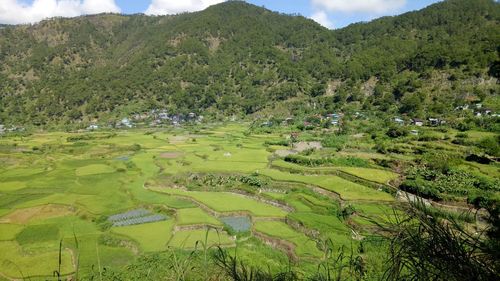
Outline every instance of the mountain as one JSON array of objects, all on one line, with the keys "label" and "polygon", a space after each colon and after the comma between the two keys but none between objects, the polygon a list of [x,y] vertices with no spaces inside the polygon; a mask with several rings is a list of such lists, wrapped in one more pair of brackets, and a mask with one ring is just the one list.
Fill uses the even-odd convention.
[{"label": "mountain", "polygon": [[260,113],[289,114],[313,110],[310,104],[318,104],[315,110],[331,110],[348,105],[370,109],[412,114],[418,116],[429,113],[451,114],[454,106],[472,100],[481,101],[493,107],[498,106],[498,72],[500,36],[500,5],[493,0],[447,0],[415,12],[352,25],[339,30],[329,30],[304,17],[280,14],[239,1],[231,1],[210,7],[204,11],[173,16],[157,16],[104,14],[67,19],[55,18],[32,25],[6,26],[0,29],[0,123],[18,123],[39,125],[86,122],[96,118],[104,120],[156,108],[163,108],[179,113],[194,111],[213,116]]}]

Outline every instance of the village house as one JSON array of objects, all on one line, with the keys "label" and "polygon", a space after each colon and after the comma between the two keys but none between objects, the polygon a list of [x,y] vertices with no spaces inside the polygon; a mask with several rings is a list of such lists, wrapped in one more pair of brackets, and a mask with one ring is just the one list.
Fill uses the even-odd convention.
[{"label": "village house", "polygon": [[446,123],[446,121],[436,118],[428,118],[429,125],[432,126],[438,126],[442,125]]},{"label": "village house", "polygon": [[273,123],[269,121],[266,121],[261,123],[261,127],[271,127]]},{"label": "village house", "polygon": [[469,105],[466,104],[466,105],[457,106],[455,109],[457,111],[464,111],[469,109]]},{"label": "village house", "polygon": [[330,113],[332,114],[327,114],[326,117],[328,119],[341,119],[339,118],[343,117],[344,114],[342,113]]},{"label": "village house", "polygon": [[284,126],[285,125],[289,125],[293,124],[294,120],[292,117],[289,117],[287,118],[283,121]]},{"label": "village house", "polygon": [[99,126],[95,124],[92,124],[88,126],[87,129],[88,130],[90,131],[99,129]]},{"label": "village house", "polygon": [[354,115],[355,118],[364,118],[365,116],[363,113],[359,112],[355,112]]},{"label": "village house", "polygon": [[149,118],[149,114],[147,113],[143,113],[139,114],[135,114],[133,117],[134,120],[139,121],[145,120],[145,119]]},{"label": "village house", "polygon": [[150,122],[150,126],[152,127],[156,127],[160,125],[161,123],[161,121],[157,119],[154,119],[154,120]]},{"label": "village house", "polygon": [[399,125],[404,125],[404,121],[403,119],[399,117],[395,117],[394,120],[395,123]]},{"label": "village house", "polygon": [[11,132],[20,132],[25,130],[25,128],[23,127],[13,126],[9,128],[5,128],[4,131]]},{"label": "village house", "polygon": [[158,118],[162,120],[166,120],[169,119],[169,116],[167,112],[161,112],[158,114]]},{"label": "village house", "polygon": [[127,118],[126,117],[122,119],[117,125],[117,127],[122,127],[131,128],[133,127],[133,123]]},{"label": "village house", "polygon": [[411,124],[412,122],[412,125],[418,126],[420,127],[424,125],[424,121],[420,119],[416,118],[413,118]]}]

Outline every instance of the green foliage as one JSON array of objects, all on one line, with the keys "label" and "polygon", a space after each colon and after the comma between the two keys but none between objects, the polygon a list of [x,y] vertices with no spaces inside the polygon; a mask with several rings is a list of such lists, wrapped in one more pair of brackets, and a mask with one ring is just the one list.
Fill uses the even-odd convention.
[{"label": "green foliage", "polygon": [[342,209],[339,215],[343,220],[345,220],[347,219],[356,212],[354,206],[350,205],[347,206],[342,208]]},{"label": "green foliage", "polygon": [[455,196],[461,198],[465,198],[478,193],[492,193],[500,191],[500,183],[498,179],[493,179],[477,176],[471,173],[465,171],[454,169],[444,171],[426,167],[411,167],[407,173],[406,180],[401,184],[400,188],[407,191],[420,195],[426,198],[430,198],[436,200],[451,199]]},{"label": "green foliage", "polygon": [[141,150],[141,145],[137,144],[134,144],[130,146],[130,150],[136,152]]},{"label": "green foliage", "polygon": [[[458,220],[451,217],[443,218],[436,214],[433,208],[428,208],[423,202],[419,201],[411,204],[407,209],[408,216],[396,219],[396,223],[385,226],[386,231],[391,232],[390,254],[387,261],[388,267],[384,279],[391,280],[497,280],[500,273],[500,266],[497,249],[491,247],[491,245],[498,246],[498,236],[488,236],[483,232],[472,236],[469,230]],[[497,215],[497,212],[490,215]]]},{"label": "green foliage", "polygon": [[336,149],[338,151],[342,150],[345,146],[348,141],[348,136],[344,135],[333,135],[333,134],[327,136],[323,138],[321,142],[324,147],[328,147]]},{"label": "green foliage", "polygon": [[20,245],[26,244],[44,242],[51,241],[56,241],[60,238],[59,235],[59,229],[57,225],[51,224],[43,224],[39,225],[31,225],[25,228],[19,233],[17,234],[16,239]]},{"label": "green foliage", "polygon": [[290,145],[290,141],[289,140],[281,139],[283,140],[267,141],[265,143],[266,145],[270,145],[283,146],[288,146]]},{"label": "green foliage", "polygon": [[499,157],[500,157],[500,135],[498,135],[494,137],[487,137],[480,140],[477,145],[481,148],[488,154],[492,156]]},{"label": "green foliage", "polygon": [[299,155],[289,155],[284,157],[284,161],[301,165],[315,167],[315,166],[330,165],[350,167],[368,167],[370,166],[367,160],[361,158],[353,157],[337,157],[319,158],[315,158],[307,157]]},{"label": "green foliage", "polygon": [[449,171],[451,167],[457,165],[460,160],[458,156],[454,154],[441,151],[433,151],[425,153],[422,157],[422,162],[430,168],[434,170],[439,171],[445,173]]},{"label": "green foliage", "polygon": [[392,138],[397,138],[407,136],[408,134],[409,133],[407,128],[405,127],[392,127],[387,130],[386,135]]}]

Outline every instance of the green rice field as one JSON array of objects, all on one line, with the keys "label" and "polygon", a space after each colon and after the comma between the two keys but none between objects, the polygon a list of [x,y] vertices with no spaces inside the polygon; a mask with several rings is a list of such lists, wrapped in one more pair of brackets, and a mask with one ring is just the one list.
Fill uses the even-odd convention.
[{"label": "green rice field", "polygon": [[[186,129],[135,129],[131,130],[75,133],[52,132],[0,138],[0,165],[0,275],[8,279],[37,278],[50,281],[54,271],[61,267],[61,275],[90,276],[97,266],[109,268],[122,268],[144,254],[191,250],[203,242],[210,246],[237,247],[244,259],[260,264],[276,266],[276,257],[287,256],[282,248],[268,244],[253,233],[259,233],[288,245],[294,245],[293,256],[307,263],[322,257],[321,241],[329,239],[339,246],[351,247],[360,241],[353,238],[352,229],[369,234],[370,230],[360,217],[339,218],[344,206],[351,204],[365,217],[376,216],[391,208],[394,199],[391,194],[338,176],[328,170],[344,172],[382,185],[398,176],[394,173],[380,168],[336,167],[317,167],[327,172],[316,173],[307,167],[284,162],[276,157],[266,143],[284,137],[279,134],[246,134],[247,124],[230,124],[198,128],[194,133]],[[148,211],[151,216],[160,215],[168,219],[144,223],[132,217],[130,225],[114,226],[109,217],[139,209]],[[239,215],[250,217],[252,231],[235,234],[225,227],[219,218]],[[276,166],[299,169],[302,173],[291,173]],[[337,194],[336,198],[327,196],[318,189]],[[61,265],[57,263],[61,252]]]}]

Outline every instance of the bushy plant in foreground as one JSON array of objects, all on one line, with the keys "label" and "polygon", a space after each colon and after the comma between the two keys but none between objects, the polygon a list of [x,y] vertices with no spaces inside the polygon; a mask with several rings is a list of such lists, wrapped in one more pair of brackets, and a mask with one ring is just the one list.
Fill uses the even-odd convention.
[{"label": "bushy plant in foreground", "polygon": [[451,217],[444,219],[437,218],[427,206],[421,201],[417,201],[408,206],[407,211],[408,216],[396,216],[396,222],[385,227],[391,238],[388,268],[385,274],[385,280],[458,280],[500,280],[500,259],[498,259],[498,249],[492,248],[491,244],[498,245],[499,236],[488,236],[485,231],[474,235],[459,222]]}]

